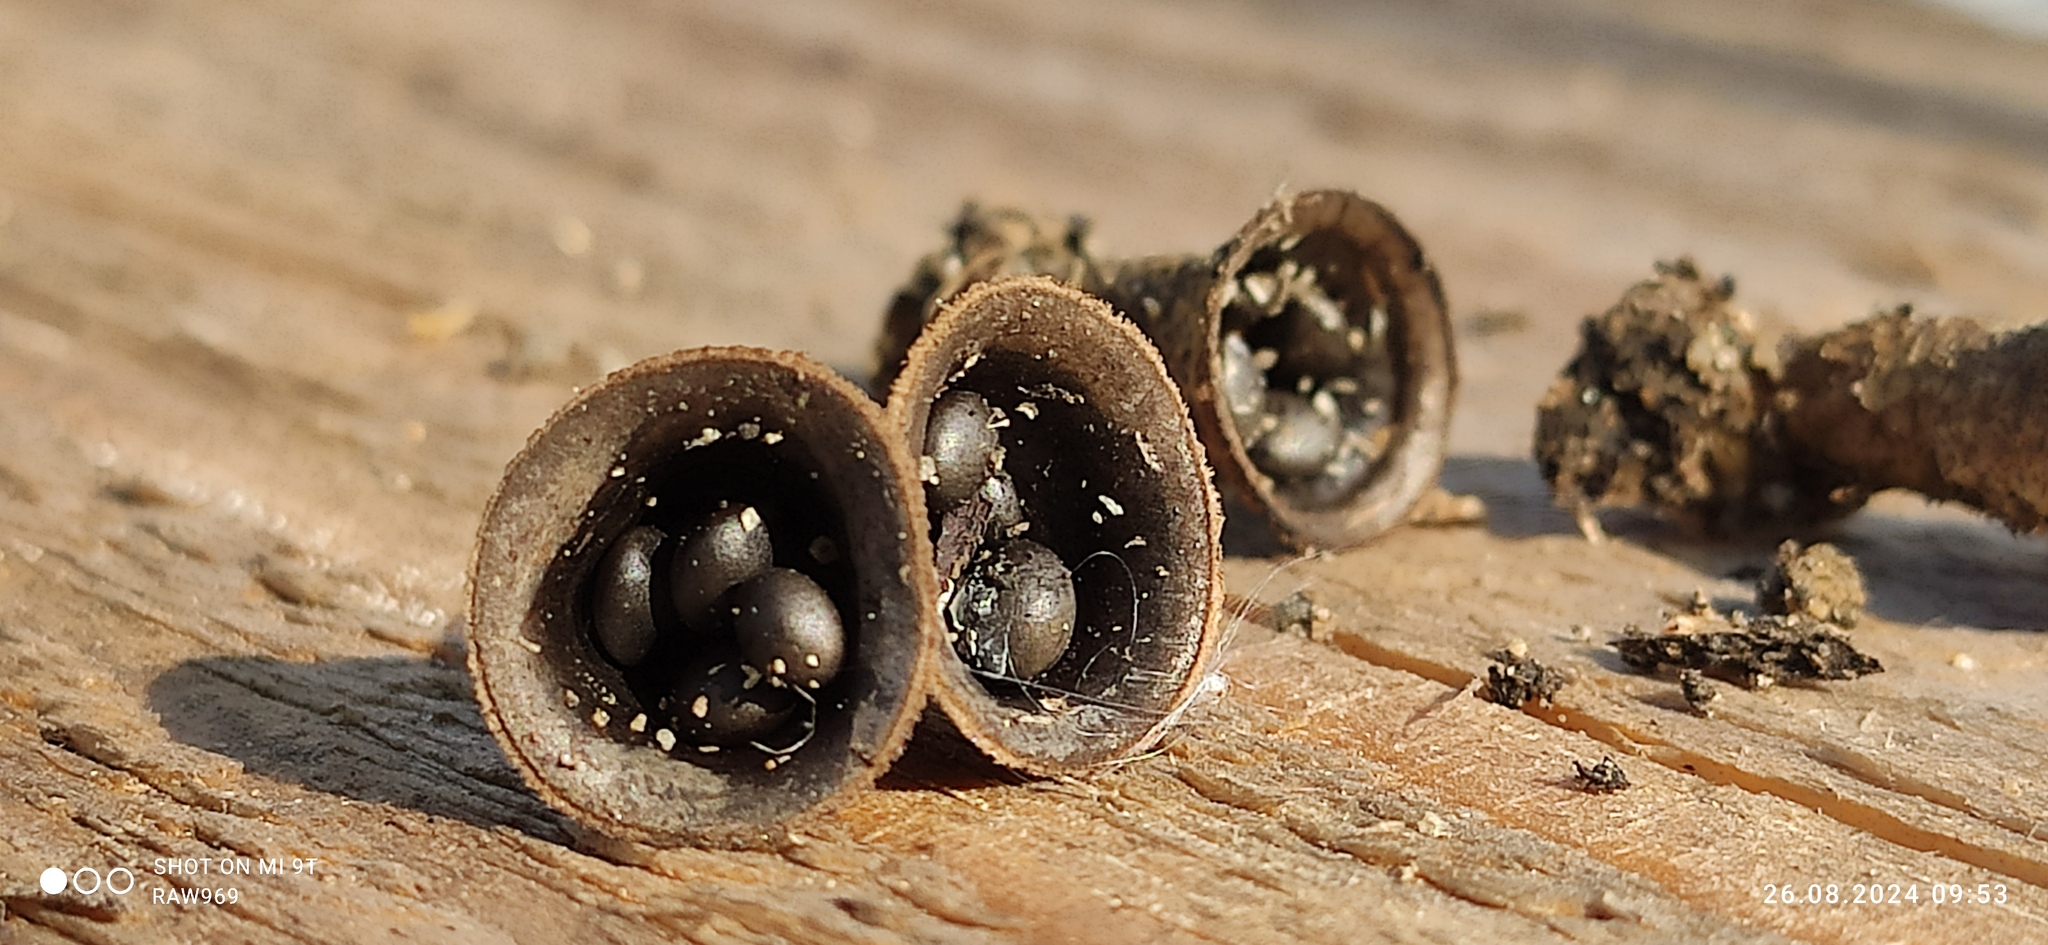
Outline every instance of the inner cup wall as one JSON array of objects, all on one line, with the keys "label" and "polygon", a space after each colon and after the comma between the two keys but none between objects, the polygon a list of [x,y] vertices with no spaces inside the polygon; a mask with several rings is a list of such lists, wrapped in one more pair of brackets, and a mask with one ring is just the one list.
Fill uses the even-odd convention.
[{"label": "inner cup wall", "polygon": [[[1162,497],[1173,494],[1132,431],[1117,424],[1083,392],[1090,388],[1051,361],[999,349],[987,353],[946,387],[973,390],[1008,419],[996,432],[1005,453],[1004,468],[1015,482],[1030,528],[1021,535],[1048,546],[1073,573],[1077,606],[1076,627],[1065,655],[1036,679],[1025,681],[975,674],[988,693],[1006,708],[1039,711],[1048,699],[1064,700],[1071,711],[1128,721],[1130,709],[1153,713],[1172,700],[1193,658],[1193,648],[1156,641],[1142,627],[1182,627],[1189,604],[1179,599],[1187,577],[1175,575],[1171,537],[1175,519]],[[930,523],[935,537],[940,517],[934,511]]]}]

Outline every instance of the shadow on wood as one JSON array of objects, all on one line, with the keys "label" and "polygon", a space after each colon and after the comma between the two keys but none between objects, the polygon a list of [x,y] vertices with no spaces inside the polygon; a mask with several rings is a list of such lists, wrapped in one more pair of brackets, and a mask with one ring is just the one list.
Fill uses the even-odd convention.
[{"label": "shadow on wood", "polygon": [[368,803],[390,803],[484,827],[507,826],[548,842],[568,842],[567,824],[526,787],[492,740],[472,700],[466,673],[422,659],[388,657],[297,663],[266,657],[217,656],[186,660],[158,676],[148,688],[148,702],[172,737],[186,744],[233,758],[250,771]]}]

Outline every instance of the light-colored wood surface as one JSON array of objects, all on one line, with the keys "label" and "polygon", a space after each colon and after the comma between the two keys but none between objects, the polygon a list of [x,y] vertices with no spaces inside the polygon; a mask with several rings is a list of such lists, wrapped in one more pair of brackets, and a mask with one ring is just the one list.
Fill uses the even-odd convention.
[{"label": "light-colored wood surface", "polygon": [[[1855,635],[1888,672],[1853,682],[1728,693],[1711,719],[1685,713],[1670,680],[1629,673],[1602,641],[1701,590],[1733,602],[1770,544],[1692,542],[1648,521],[1612,518],[1617,541],[1590,547],[1548,505],[1525,449],[1535,399],[1575,343],[1573,326],[1664,257],[1691,251],[1764,317],[1812,330],[1900,301],[2022,322],[2048,315],[2048,50],[1912,7],[1840,0],[1302,3],[545,2],[187,4],[0,2],[0,941],[108,941],[1637,941],[1994,942],[2048,937],[2048,544],[1890,496],[1833,535],[1867,571],[1875,615]],[[1334,613],[1327,645],[1242,623],[1222,671],[1230,684],[1169,751],[1083,779],[1038,781],[918,768],[768,854],[641,850],[576,831],[523,788],[481,726],[458,658],[463,569],[480,507],[505,460],[571,388],[654,352],[709,342],[799,347],[859,374],[887,295],[964,196],[1095,216],[1104,250],[1126,255],[1211,248],[1280,185],[1353,187],[1393,207],[1435,256],[1459,320],[1465,377],[1447,482],[1489,499],[1487,527],[1405,530],[1357,552],[1306,561],[1231,560],[1232,591],[1265,602],[1305,589]],[[1487,651],[1514,639],[1577,676],[1552,710],[1522,714],[1473,697]],[[1917,905],[1777,905],[1764,887],[1869,884],[1917,884]],[[43,896],[35,885],[46,866],[136,871],[139,893]],[[287,875],[156,875],[158,861],[281,858]],[[1570,762],[1617,756],[1637,786],[1612,796],[1574,790]],[[1933,885],[2004,889],[2004,903],[1933,904]],[[228,905],[160,905],[152,891],[235,888]]]}]

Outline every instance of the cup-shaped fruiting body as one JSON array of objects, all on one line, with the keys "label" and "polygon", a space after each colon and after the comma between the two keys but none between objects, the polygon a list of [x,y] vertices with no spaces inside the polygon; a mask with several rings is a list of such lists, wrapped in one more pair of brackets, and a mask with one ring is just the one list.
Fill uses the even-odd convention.
[{"label": "cup-shaped fruiting body", "polygon": [[867,787],[898,755],[925,703],[925,684],[939,634],[923,501],[913,460],[875,402],[838,375],[800,355],[744,348],[705,348],[649,359],[608,376],[556,414],[511,462],[486,511],[472,565],[469,622],[470,663],[483,715],[514,765],[541,796],[579,821],[614,837],[657,844],[769,842],[779,826]]},{"label": "cup-shaped fruiting body", "polygon": [[[1217,648],[1221,594],[1219,501],[1185,407],[1156,352],[1135,326],[1076,289],[1042,277],[981,282],[947,303],[915,343],[889,395],[889,420],[921,455],[946,641],[939,649],[934,697],[952,725],[1000,764],[1038,774],[1069,771],[1130,756],[1156,742],[1196,692]],[[978,489],[954,489],[945,470],[966,470],[983,477]]]},{"label": "cup-shaped fruiting body", "polygon": [[977,279],[1020,270],[1052,275],[1102,297],[1149,335],[1184,394],[1234,521],[1298,549],[1354,547],[1402,520],[1434,483],[1441,468],[1456,379],[1452,334],[1439,280],[1415,239],[1381,206],[1347,191],[1317,191],[1283,198],[1263,209],[1230,241],[1211,255],[1115,260],[1093,254],[1085,221],[1072,219],[1061,230],[1036,224],[1020,212],[968,206],[952,229],[950,249],[927,258],[891,307],[879,350],[883,374],[893,371],[921,319],[929,319],[944,298]]},{"label": "cup-shaped fruiting body", "polygon": [[1298,548],[1340,548],[1360,544],[1401,521],[1435,482],[1442,465],[1456,380],[1452,333],[1439,279],[1416,241],[1386,209],[1349,191],[1316,191],[1280,199],[1259,212],[1234,239],[1206,260],[1148,260],[1120,267],[1103,288],[1104,297],[1137,320],[1155,341],[1183,389],[1233,515],[1250,514],[1284,542]]}]

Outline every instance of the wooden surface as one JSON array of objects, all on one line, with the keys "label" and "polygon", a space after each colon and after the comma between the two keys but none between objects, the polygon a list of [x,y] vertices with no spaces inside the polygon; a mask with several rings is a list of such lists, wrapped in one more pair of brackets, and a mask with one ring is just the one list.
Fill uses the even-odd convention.
[{"label": "wooden surface", "polygon": [[[1299,3],[547,2],[156,4],[140,0],[0,0],[0,941],[437,941],[1992,942],[2048,939],[2048,551],[1964,514],[1889,497],[1834,534],[1867,571],[1876,614],[1855,637],[1888,671],[1859,681],[1726,694],[1714,719],[1686,714],[1670,680],[1629,674],[1603,641],[1702,590],[1737,603],[1770,542],[1706,544],[1621,516],[1612,543],[1589,547],[1547,503],[1526,453],[1534,400],[1573,346],[1573,326],[1664,257],[1692,251],[1766,318],[1817,329],[1898,301],[2019,321],[2048,315],[2048,51],[1911,7],[1841,0]],[[1221,698],[1197,708],[1172,750],[1086,779],[1043,781],[915,769],[771,854],[640,850],[574,831],[522,787],[480,724],[459,662],[462,574],[479,508],[507,458],[572,387],[654,352],[711,342],[800,347],[859,374],[887,295],[964,196],[1093,215],[1111,253],[1212,248],[1278,186],[1351,186],[1393,207],[1436,257],[1460,322],[1464,385],[1447,481],[1490,501],[1487,526],[1399,532],[1360,552],[1307,561],[1231,560],[1232,591],[1265,602],[1305,589],[1334,613],[1327,645],[1238,625]],[[1473,697],[1486,651],[1515,639],[1577,676],[1552,710],[1516,713]],[[1777,905],[1764,885],[1855,884],[1918,884],[1918,905]],[[135,893],[44,896],[35,884],[46,867],[133,870]],[[1574,790],[1570,762],[1616,755],[1636,786],[1613,796]],[[159,860],[280,861],[285,875],[156,875]],[[1932,904],[1933,884],[2004,886],[2003,904]],[[235,889],[227,905],[157,904],[156,890]]]}]

